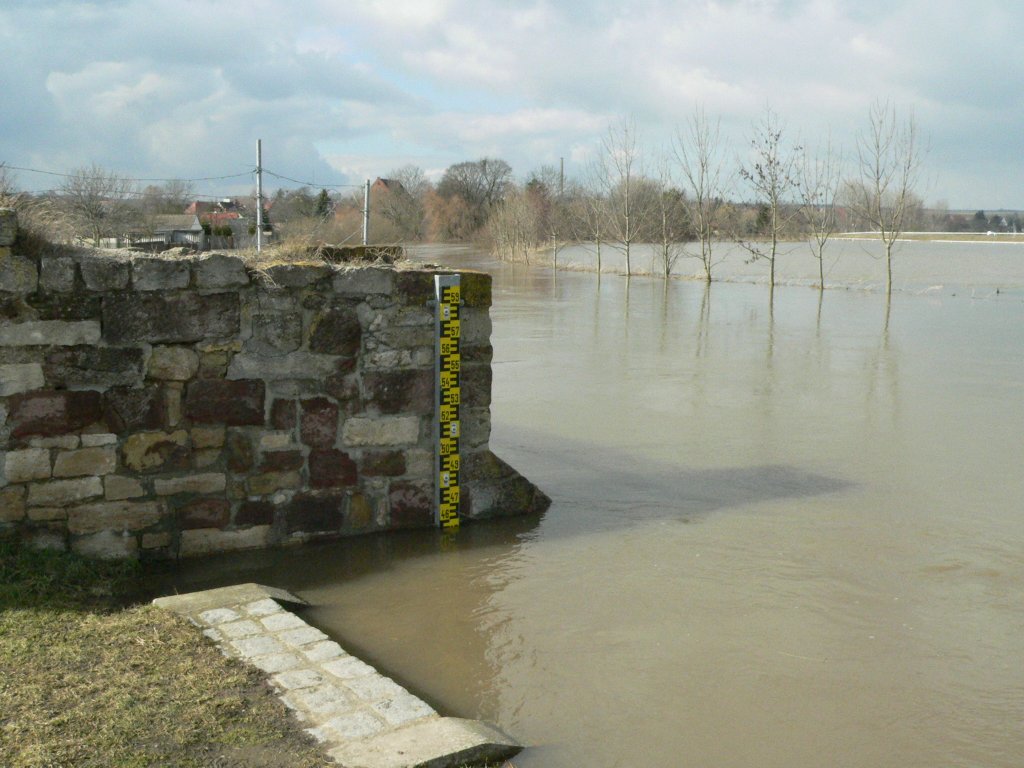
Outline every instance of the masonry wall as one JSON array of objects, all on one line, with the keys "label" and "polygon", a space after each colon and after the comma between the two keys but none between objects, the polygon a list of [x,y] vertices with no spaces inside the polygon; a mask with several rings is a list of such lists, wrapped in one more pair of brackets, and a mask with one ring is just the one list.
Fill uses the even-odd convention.
[{"label": "masonry wall", "polygon": [[[34,256],[20,254],[14,215],[0,210],[0,533],[24,537],[37,546],[64,548],[103,557],[176,557],[433,524],[433,420],[434,416],[433,272],[382,265],[281,265],[254,272],[238,257],[222,254],[169,258],[90,251]],[[463,272],[463,512],[469,519],[542,511],[548,498],[489,451],[490,360],[490,276]]]}]

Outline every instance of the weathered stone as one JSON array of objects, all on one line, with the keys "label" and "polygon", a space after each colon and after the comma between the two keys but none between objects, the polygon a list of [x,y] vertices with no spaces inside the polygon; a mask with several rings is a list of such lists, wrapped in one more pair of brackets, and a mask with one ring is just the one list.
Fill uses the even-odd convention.
[{"label": "weathered stone", "polygon": [[428,301],[435,298],[434,275],[428,272],[413,270],[405,270],[396,273],[396,280],[395,297],[398,302],[404,305],[423,305]]},{"label": "weathered stone", "polygon": [[65,480],[53,480],[43,483],[38,483],[28,486],[28,503],[32,506],[61,506],[103,496],[103,488],[101,479],[97,477],[88,477],[79,479]]},{"label": "weathered stone", "polygon": [[462,331],[461,344],[467,347],[489,343],[492,330],[492,324],[487,311],[478,309],[466,309],[463,314],[462,321]]},{"label": "weathered stone", "polygon": [[187,469],[189,460],[188,433],[184,430],[179,430],[172,433],[158,432],[147,432],[131,435],[126,439],[122,448],[124,465],[131,470],[138,471]]},{"label": "weathered stone", "polygon": [[100,476],[110,474],[116,470],[116,455],[114,446],[83,448],[59,453],[56,458],[53,469],[53,477],[59,477]]},{"label": "weathered stone", "polygon": [[72,321],[99,320],[101,315],[101,296],[81,293],[61,294],[53,292],[31,294],[25,298],[28,304],[35,312],[41,321]]},{"label": "weathered stone", "polygon": [[390,513],[390,524],[394,527],[427,527],[434,524],[433,487],[423,484],[408,482],[395,482],[391,486],[388,498]]},{"label": "weathered stone", "polygon": [[178,553],[182,556],[198,556],[223,551],[230,551],[265,547],[270,539],[271,526],[259,525],[247,529],[226,531],[214,528],[185,530],[181,532],[180,549]]},{"label": "weathered stone", "polygon": [[261,434],[259,440],[259,446],[261,451],[276,451],[288,448],[293,445],[292,435],[288,432],[273,431]]},{"label": "weathered stone", "polygon": [[17,522],[21,520],[25,517],[25,491],[23,486],[11,486],[13,487],[0,488],[0,522]]},{"label": "weathered stone", "polygon": [[71,450],[79,447],[80,441],[80,437],[75,434],[67,434],[63,435],[50,437],[34,437],[29,440],[29,446],[33,448],[41,448],[48,449],[55,448],[63,450]]},{"label": "weathered stone", "polygon": [[0,365],[0,398],[41,388],[45,385],[45,380],[42,366],[38,363],[14,364]]},{"label": "weathered stone", "polygon": [[40,263],[40,270],[39,289],[47,291],[66,293],[74,290],[76,266],[74,260],[69,257],[44,257]]},{"label": "weathered stone", "polygon": [[144,533],[141,538],[141,543],[142,549],[147,550],[160,549],[169,547],[172,543],[172,535],[168,532],[157,532],[155,533]]},{"label": "weathered stone", "polygon": [[367,407],[372,408],[383,414],[411,413],[428,414],[432,413],[434,408],[434,386],[433,371],[429,369],[408,369],[387,371],[368,371],[363,376],[364,400]]},{"label": "weathered stone", "polygon": [[286,509],[287,533],[299,532],[338,531],[343,527],[345,500],[344,495],[318,495],[300,493],[295,496]]},{"label": "weathered stone", "polygon": [[0,346],[68,346],[80,344],[96,344],[100,338],[100,324],[92,320],[78,321],[40,320],[0,325]]},{"label": "weathered stone", "polygon": [[355,308],[339,305],[325,311],[313,321],[310,333],[309,348],[312,352],[335,355],[354,356],[359,352],[362,330]]},{"label": "weathered stone", "polygon": [[198,449],[193,452],[193,466],[198,469],[210,468],[218,463],[223,452],[219,449],[215,448],[213,449]]},{"label": "weathered stone", "polygon": [[166,380],[183,381],[190,379],[196,375],[199,367],[199,357],[195,351],[187,347],[158,346],[153,348],[147,367],[147,374],[150,378]]},{"label": "weathered stone", "polygon": [[362,474],[368,476],[379,476],[396,477],[406,474],[406,464],[405,453],[401,451],[367,451],[362,456],[359,462]]},{"label": "weathered stone", "polygon": [[222,425],[214,426],[197,426],[192,429],[192,441],[194,448],[199,449],[222,447],[225,443],[226,428]]},{"label": "weathered stone", "polygon": [[103,559],[122,559],[134,556],[139,548],[135,536],[125,533],[119,533],[112,531],[103,531],[94,534],[81,537],[72,541],[72,551],[88,557]]},{"label": "weathered stone", "polygon": [[81,435],[81,443],[82,447],[95,447],[109,445],[115,445],[117,442],[117,435],[110,433],[97,433],[95,434],[85,434]]},{"label": "weathered stone", "polygon": [[189,493],[206,494],[223,492],[226,487],[226,479],[224,474],[218,473],[209,473],[205,474],[194,474],[173,478],[158,478],[154,480],[154,490],[156,494],[161,496],[182,493]]},{"label": "weathered stone", "polygon": [[173,381],[168,383],[163,389],[164,412],[167,426],[174,427],[180,424],[182,417],[182,394],[183,386],[182,382]]},{"label": "weathered stone", "polygon": [[114,501],[136,498],[146,495],[141,483],[137,479],[129,477],[114,475],[107,475],[104,479],[104,495],[107,500]]},{"label": "weathered stone", "polygon": [[292,431],[296,425],[297,421],[297,402],[293,400],[276,399],[272,402],[270,421],[272,427],[277,430]]},{"label": "weathered stone", "polygon": [[434,465],[434,455],[432,451],[417,449],[409,449],[404,452],[406,467],[406,473],[414,477],[432,476]]},{"label": "weathered stone", "polygon": [[225,424],[234,426],[249,425],[263,425],[264,419],[265,383],[259,380],[225,380],[209,379],[190,382],[186,389],[185,406],[186,416],[195,422]]},{"label": "weathered stone", "polygon": [[252,443],[246,435],[236,431],[228,432],[226,442],[228,467],[232,472],[243,473],[251,470],[254,465],[254,452]]},{"label": "weathered stone", "polygon": [[261,496],[268,495],[280,490],[301,488],[302,483],[300,474],[296,471],[284,471],[282,472],[268,472],[251,476],[246,480],[246,489],[249,496]]},{"label": "weathered stone", "polygon": [[393,446],[414,444],[418,441],[420,432],[420,418],[415,416],[386,416],[376,418],[354,417],[346,420],[342,429],[342,438],[344,445],[351,447],[368,446]]},{"label": "weathered stone", "polygon": [[0,453],[0,467],[4,471],[0,474],[10,483],[20,483],[49,478],[51,474],[50,451],[42,448],[27,448],[29,449],[7,451],[6,455]]},{"label": "weathered stone", "polygon": [[60,507],[31,507],[27,509],[28,519],[34,522],[50,522],[66,520],[68,516],[66,508]]},{"label": "weathered stone", "polygon": [[118,433],[158,429],[167,423],[166,403],[163,391],[158,385],[148,384],[141,387],[113,387],[104,394],[104,412],[106,420],[111,429]]},{"label": "weathered stone", "polygon": [[114,385],[132,385],[142,381],[143,351],[135,347],[120,348],[79,345],[52,349],[46,355],[44,365],[45,376],[51,386],[63,388],[98,387],[106,387]]},{"label": "weathered stone", "polygon": [[490,365],[463,365],[460,375],[461,402],[464,408],[472,408],[487,407],[491,404],[492,374],[492,369]]},{"label": "weathered stone", "polygon": [[61,435],[78,431],[102,418],[102,401],[99,391],[53,391],[47,390],[15,395],[11,398],[8,420],[12,436],[18,438],[34,435],[45,436]]},{"label": "weathered stone", "polygon": [[189,502],[179,509],[179,518],[182,529],[211,528],[223,528],[230,522],[230,502],[225,499],[208,499],[196,499]]},{"label": "weathered stone", "polygon": [[134,289],[140,291],[150,291],[179,289],[188,287],[190,278],[189,265],[185,262],[159,258],[136,258],[132,263],[133,283]]},{"label": "weathered stone", "polygon": [[341,269],[335,272],[332,282],[333,292],[338,295],[360,297],[371,294],[388,295],[392,292],[394,284],[394,270],[388,269],[365,267]]},{"label": "weathered stone", "polygon": [[92,258],[88,257],[82,259],[79,266],[83,278],[87,288],[94,291],[107,291],[120,290],[127,287],[130,273],[130,266],[128,262],[115,260],[107,258]]},{"label": "weathered stone", "polygon": [[8,252],[0,256],[0,291],[21,294],[29,293],[35,291],[38,285],[38,271],[36,262],[25,256],[12,253]]},{"label": "weathered stone", "polygon": [[212,254],[192,263],[197,288],[223,288],[248,285],[249,277],[243,262],[240,258],[223,254]]},{"label": "weathered stone", "polygon": [[305,462],[302,452],[298,450],[282,450],[280,451],[274,451],[264,452],[259,471],[263,472],[272,471],[288,471],[301,469]]},{"label": "weathered stone", "polygon": [[134,531],[149,527],[159,521],[164,511],[163,505],[159,502],[151,501],[138,502],[130,501],[104,501],[72,507],[68,512],[68,530],[74,534],[88,534],[106,530],[119,531]]},{"label": "weathered stone", "polygon": [[316,489],[351,486],[357,483],[357,465],[349,455],[339,450],[312,450],[309,456],[309,474],[310,486]]},{"label": "weathered stone", "polygon": [[246,344],[246,350],[251,353],[259,355],[278,356],[295,350],[300,347],[302,339],[302,320],[301,315],[294,313],[274,313],[272,314],[258,314],[253,317],[253,336]]},{"label": "weathered stone", "polygon": [[18,228],[18,221],[17,212],[12,208],[0,208],[0,247],[9,246],[13,244],[17,236]]},{"label": "weathered stone", "polygon": [[166,295],[159,293],[124,293],[104,297],[102,310],[104,337],[110,343],[136,342],[141,341],[155,343],[179,343],[238,336],[240,329],[240,307],[238,293],[223,293],[204,295],[189,293]]},{"label": "weathered stone", "polygon": [[275,507],[271,501],[245,501],[240,504],[238,509],[235,514],[234,524],[240,527],[256,525],[269,525],[273,523]]},{"label": "weathered stone", "polygon": [[349,526],[356,529],[369,527],[373,521],[373,508],[369,501],[363,493],[355,493],[350,496],[348,502],[348,508],[347,521]]},{"label": "weathered stone", "polygon": [[335,359],[325,355],[311,354],[302,350],[298,350],[278,357],[268,357],[243,353],[234,355],[227,368],[227,379],[259,378],[267,381],[286,380],[308,380],[321,381],[335,371]]},{"label": "weathered stone", "polygon": [[338,406],[325,398],[314,398],[301,401],[300,437],[303,443],[318,448],[328,448],[333,446],[337,437],[338,415]]},{"label": "weathered stone", "polygon": [[265,269],[265,274],[272,284],[284,288],[302,288],[310,286],[329,275],[331,271],[326,265],[316,265],[278,264]]},{"label": "weathered stone", "polygon": [[462,345],[460,351],[463,365],[475,364],[476,363],[490,365],[493,358],[493,347],[489,344],[483,344],[479,345]]}]

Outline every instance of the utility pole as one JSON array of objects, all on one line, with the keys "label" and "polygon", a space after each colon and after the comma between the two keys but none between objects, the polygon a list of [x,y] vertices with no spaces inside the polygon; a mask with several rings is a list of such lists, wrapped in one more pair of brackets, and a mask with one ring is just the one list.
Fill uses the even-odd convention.
[{"label": "utility pole", "polygon": [[262,167],[262,144],[260,138],[257,141],[257,153],[256,182],[257,186],[256,199],[256,245],[258,253],[262,248],[263,222]]},{"label": "utility pole", "polygon": [[362,243],[364,246],[368,245],[370,208],[370,181],[366,179],[364,189],[363,229],[362,238]]},{"label": "utility pole", "polygon": [[564,196],[564,157],[560,157],[560,166],[559,189],[559,196],[560,198]]}]

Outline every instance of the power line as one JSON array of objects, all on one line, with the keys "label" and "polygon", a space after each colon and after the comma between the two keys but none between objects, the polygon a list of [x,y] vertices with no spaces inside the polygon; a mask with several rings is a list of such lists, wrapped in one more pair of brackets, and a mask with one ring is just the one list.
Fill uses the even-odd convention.
[{"label": "power line", "polygon": [[[188,178],[177,177],[167,178],[142,178],[122,176],[117,176],[125,181],[142,182],[169,182],[173,181],[194,182],[217,181],[238,178],[252,175],[254,171],[250,170],[243,173],[219,176]],[[64,178],[73,178],[83,174],[70,174],[4,164],[0,162],[0,167],[21,171]]]},{"label": "power line", "polygon": [[319,184],[315,182],[304,181],[276,173],[264,168],[263,173],[278,179],[295,183],[305,186],[335,189],[362,189],[362,184],[345,184],[341,185]]}]

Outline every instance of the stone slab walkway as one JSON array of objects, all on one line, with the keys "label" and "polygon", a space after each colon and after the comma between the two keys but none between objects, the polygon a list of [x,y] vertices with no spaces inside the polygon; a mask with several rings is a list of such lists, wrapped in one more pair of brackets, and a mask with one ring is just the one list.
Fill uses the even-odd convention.
[{"label": "stone slab walkway", "polygon": [[153,605],[186,616],[226,654],[260,668],[308,733],[320,742],[329,756],[346,768],[448,768],[479,761],[501,762],[519,752],[522,747],[500,731],[481,722],[440,716],[433,708],[367,664],[346,652],[326,635],[287,609],[286,605],[306,605],[303,600],[283,590],[256,584],[241,585],[155,599]]}]

